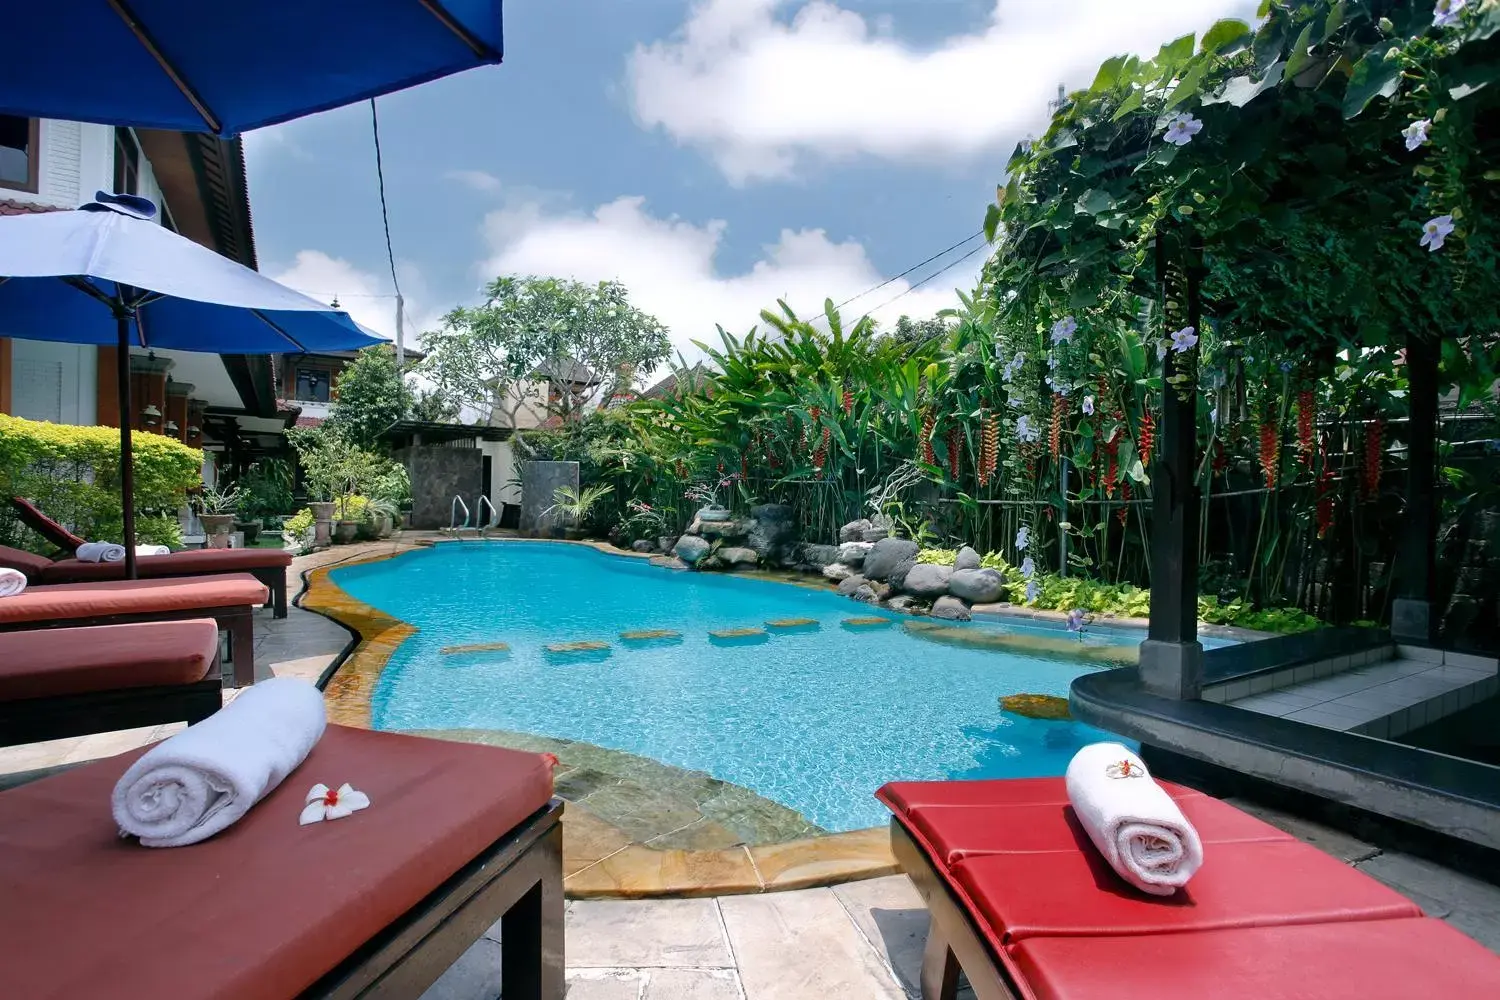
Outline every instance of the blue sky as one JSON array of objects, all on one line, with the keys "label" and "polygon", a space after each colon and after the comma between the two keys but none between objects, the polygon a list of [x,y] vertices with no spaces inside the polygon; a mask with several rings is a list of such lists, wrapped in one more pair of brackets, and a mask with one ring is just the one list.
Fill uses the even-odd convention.
[{"label": "blue sky", "polygon": [[[1120,50],[1144,51],[1226,15],[1249,16],[1255,0],[515,0],[506,7],[506,62],[380,99],[379,114],[392,239],[410,327],[430,328],[449,307],[475,301],[485,280],[503,272],[623,280],[636,303],[667,322],[678,347],[713,336],[715,322],[742,333],[780,296],[810,314],[828,297],[847,300],[977,231],[1015,141],[1041,128],[1058,85],[1086,86],[1098,62]],[[380,218],[368,104],[332,112],[246,136],[252,203],[261,270],[321,298],[336,293],[357,319],[389,335],[394,329],[392,287]],[[903,312],[922,317],[953,303],[953,287],[971,287],[984,254],[977,253],[913,291],[909,286],[979,244],[976,240],[939,262],[856,300],[847,310],[891,322]]]}]

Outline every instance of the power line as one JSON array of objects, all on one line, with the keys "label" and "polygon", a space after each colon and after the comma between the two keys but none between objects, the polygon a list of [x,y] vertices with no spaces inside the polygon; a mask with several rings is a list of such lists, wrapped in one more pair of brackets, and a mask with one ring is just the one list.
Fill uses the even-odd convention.
[{"label": "power line", "polygon": [[383,175],[383,168],[376,103],[375,99],[371,97],[370,102],[380,204],[389,264],[396,298],[401,299],[401,294],[394,261]]},{"label": "power line", "polygon": [[835,309],[841,309],[845,306],[857,300],[875,292],[948,254],[974,239],[984,235],[984,230],[980,231],[970,235],[949,247],[910,267],[904,271],[838,304]]},{"label": "power line", "polygon": [[987,243],[972,248],[969,252],[922,279],[912,284],[905,290],[883,303],[867,312],[873,313],[882,309],[910,293],[949,270],[955,267],[987,247]]}]

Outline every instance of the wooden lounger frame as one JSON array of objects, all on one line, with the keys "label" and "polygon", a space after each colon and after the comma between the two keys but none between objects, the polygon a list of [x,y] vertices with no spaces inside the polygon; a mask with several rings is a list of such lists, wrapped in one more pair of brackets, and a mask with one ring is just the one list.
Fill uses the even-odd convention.
[{"label": "wooden lounger frame", "polygon": [[506,1000],[561,1000],[564,996],[564,904],[562,866],[562,801],[556,798],[490,847],[305,992],[302,1000],[406,1000],[419,996],[499,920],[501,924],[501,996]]},{"label": "wooden lounger frame", "polygon": [[0,747],[177,722],[197,723],[218,711],[222,705],[222,688],[217,656],[208,677],[203,680],[186,684],[116,689],[61,696],[0,701]]},{"label": "wooden lounger frame", "polygon": [[890,823],[892,849],[896,859],[926,903],[930,917],[928,934],[921,971],[921,1000],[955,1000],[961,968],[978,1000],[1017,1000],[1023,993],[1011,984],[1002,964],[971,920],[966,907],[954,898],[948,885],[898,820],[893,818]]},{"label": "wooden lounger frame", "polygon": [[30,631],[40,629],[65,628],[153,621],[172,621],[213,618],[221,631],[229,635],[234,687],[245,687],[254,683],[254,607],[249,605],[188,609],[173,611],[151,612],[0,623],[0,632]]}]

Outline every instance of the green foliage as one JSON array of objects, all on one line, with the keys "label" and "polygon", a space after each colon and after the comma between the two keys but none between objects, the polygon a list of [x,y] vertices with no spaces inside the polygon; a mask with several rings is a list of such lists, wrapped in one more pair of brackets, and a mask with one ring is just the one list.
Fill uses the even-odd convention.
[{"label": "green foliage", "polygon": [[235,513],[242,505],[247,495],[243,489],[222,485],[218,486],[206,486],[193,498],[192,505],[201,515],[226,515]]},{"label": "green foliage", "polygon": [[287,461],[277,458],[264,458],[259,460],[235,483],[245,493],[239,510],[248,520],[282,515],[293,509],[294,499],[293,487],[294,479],[292,466]]},{"label": "green foliage", "polygon": [[957,549],[923,548],[918,552],[917,563],[925,564],[952,566],[956,563]]},{"label": "green foliage", "polygon": [[[111,427],[84,427],[38,422],[0,414],[0,496],[22,496],[33,501],[40,509],[88,539],[123,542],[119,471],[119,430]],[[133,433],[135,500],[139,538],[145,516],[176,511],[185,501],[188,490],[201,484],[202,452],[170,438],[147,432]],[[45,544],[14,520],[7,507],[0,515],[0,543],[44,552]]]},{"label": "green foliage", "polygon": [[396,363],[394,348],[388,344],[363,348],[339,375],[334,387],[335,396],[329,420],[346,440],[362,449],[373,450],[378,449],[380,437],[390,426],[406,417],[413,403],[412,391],[405,383]]},{"label": "green foliage", "polygon": [[315,522],[314,514],[310,508],[303,508],[284,521],[283,532],[286,537],[295,541],[300,541],[313,526]]},{"label": "green foliage", "polygon": [[175,550],[181,549],[183,545],[182,526],[176,515],[169,513],[157,513],[138,516],[135,521],[136,534],[138,543],[148,545],[163,545]]},{"label": "green foliage", "polygon": [[590,517],[594,512],[600,501],[613,492],[613,487],[607,484],[594,484],[576,489],[572,487],[560,487],[555,490],[554,497],[555,502],[544,511],[544,515],[556,512],[563,514],[571,525],[582,528],[589,523]]},{"label": "green foliage", "polygon": [[1237,600],[1222,604],[1216,597],[1200,597],[1198,604],[1199,620],[1213,624],[1234,626],[1251,630],[1278,633],[1293,633],[1313,630],[1323,625],[1318,619],[1297,608],[1278,608],[1258,609]]},{"label": "green foliage", "polygon": [[364,449],[345,437],[343,429],[330,421],[318,427],[292,429],[287,435],[298,455],[309,494],[322,501],[330,501],[347,506],[351,497],[368,495],[378,488],[400,492],[404,487],[409,497],[409,483],[405,479],[404,471],[396,472],[397,464],[381,455]]}]

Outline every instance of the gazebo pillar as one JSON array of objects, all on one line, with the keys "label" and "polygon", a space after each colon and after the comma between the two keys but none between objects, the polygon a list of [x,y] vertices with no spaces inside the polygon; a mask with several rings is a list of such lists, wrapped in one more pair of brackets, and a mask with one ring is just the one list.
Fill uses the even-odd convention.
[{"label": "gazebo pillar", "polygon": [[1408,474],[1403,544],[1397,561],[1390,630],[1395,641],[1418,645],[1435,645],[1438,622],[1434,613],[1437,517],[1436,462],[1439,341],[1411,330],[1406,337],[1406,365],[1409,389]]},{"label": "gazebo pillar", "polygon": [[[1139,675],[1142,686],[1153,694],[1179,700],[1197,699],[1202,689],[1202,646],[1197,640],[1197,590],[1200,499],[1197,478],[1197,374],[1192,359],[1182,365],[1182,356],[1169,351],[1163,363],[1163,409],[1159,444],[1151,470],[1153,497],[1151,554],[1150,623],[1148,638],[1140,647]],[[1201,247],[1190,230],[1164,225],[1157,230],[1156,264],[1163,338],[1188,325],[1201,332],[1200,276]],[[1169,381],[1178,372],[1191,376],[1180,388]]]}]

